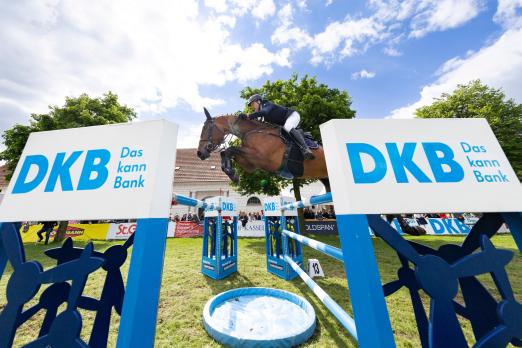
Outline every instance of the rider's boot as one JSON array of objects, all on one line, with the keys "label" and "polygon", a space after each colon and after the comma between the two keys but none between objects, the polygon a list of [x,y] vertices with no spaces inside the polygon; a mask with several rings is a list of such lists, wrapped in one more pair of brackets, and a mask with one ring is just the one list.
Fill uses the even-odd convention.
[{"label": "rider's boot", "polygon": [[300,149],[303,155],[305,160],[310,160],[315,158],[314,154],[312,152],[307,145],[303,136],[301,132],[294,128],[295,129],[291,129],[290,133],[289,133]]}]

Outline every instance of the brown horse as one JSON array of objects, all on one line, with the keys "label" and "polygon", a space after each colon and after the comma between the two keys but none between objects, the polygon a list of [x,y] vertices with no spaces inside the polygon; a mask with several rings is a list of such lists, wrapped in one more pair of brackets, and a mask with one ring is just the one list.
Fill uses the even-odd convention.
[{"label": "brown horse", "polygon": [[[225,115],[212,118],[205,108],[206,120],[202,130],[197,153],[198,157],[203,160],[207,159],[211,153],[224,144],[225,138],[229,135],[234,135],[241,140],[241,147],[229,147],[221,151],[222,163],[222,169],[235,183],[239,182],[239,177],[235,172],[231,162],[233,160],[248,173],[254,172],[257,168],[277,175],[282,165],[285,149],[285,145],[280,133],[280,127],[255,120],[250,120],[233,115]],[[307,179],[318,179],[325,185],[326,191],[330,191],[328,176],[323,148],[320,145],[318,149],[312,150],[315,156],[314,160],[304,160],[304,174],[298,178]]]}]

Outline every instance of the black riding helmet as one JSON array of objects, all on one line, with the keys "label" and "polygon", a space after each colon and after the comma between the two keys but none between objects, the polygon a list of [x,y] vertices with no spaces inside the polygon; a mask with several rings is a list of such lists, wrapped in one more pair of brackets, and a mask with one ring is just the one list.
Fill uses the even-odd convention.
[{"label": "black riding helmet", "polygon": [[262,97],[258,94],[252,94],[254,95],[250,96],[247,102],[247,105],[249,105],[253,102],[260,100],[262,100]]}]

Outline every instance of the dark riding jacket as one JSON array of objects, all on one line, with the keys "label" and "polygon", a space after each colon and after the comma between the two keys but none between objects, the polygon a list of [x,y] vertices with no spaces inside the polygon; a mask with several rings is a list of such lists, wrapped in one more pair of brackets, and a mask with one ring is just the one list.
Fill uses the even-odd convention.
[{"label": "dark riding jacket", "polygon": [[294,112],[294,110],[286,107],[280,106],[269,101],[262,101],[260,111],[251,114],[248,116],[252,119],[259,118],[263,118],[265,122],[267,122],[280,125],[284,125],[289,116]]}]

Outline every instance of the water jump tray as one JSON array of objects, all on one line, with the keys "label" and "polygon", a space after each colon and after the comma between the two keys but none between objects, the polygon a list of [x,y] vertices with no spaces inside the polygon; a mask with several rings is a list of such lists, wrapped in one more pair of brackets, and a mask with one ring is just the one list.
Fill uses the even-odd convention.
[{"label": "water jump tray", "polygon": [[222,344],[232,347],[242,347],[246,348],[259,347],[290,347],[298,345],[308,340],[312,335],[315,329],[316,321],[315,311],[309,302],[303,298],[287,291],[268,288],[240,288],[227,291],[217,295],[209,300],[204,307],[203,317],[205,328],[211,337]]}]

